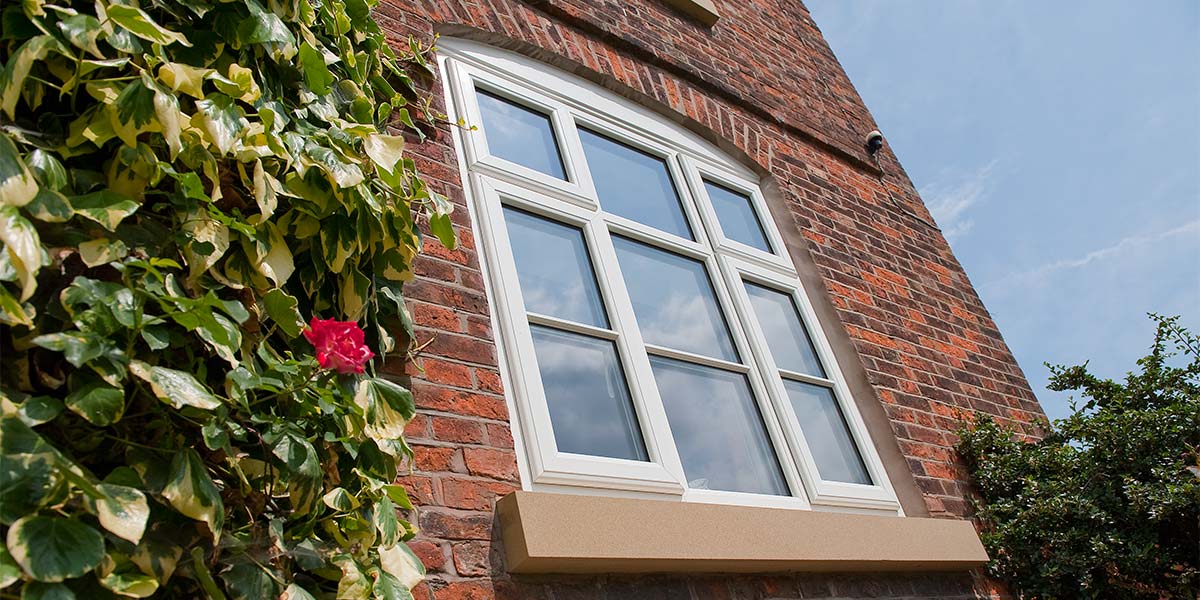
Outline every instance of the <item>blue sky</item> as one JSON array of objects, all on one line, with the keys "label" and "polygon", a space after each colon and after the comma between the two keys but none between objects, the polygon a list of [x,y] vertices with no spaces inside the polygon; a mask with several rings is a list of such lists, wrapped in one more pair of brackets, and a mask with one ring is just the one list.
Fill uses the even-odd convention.
[{"label": "blue sky", "polygon": [[1088,360],[1097,375],[1122,378],[1148,350],[1154,327],[1144,313],[1179,314],[1194,332],[1200,328],[1200,4],[1191,0],[1054,2],[981,0],[895,1],[804,0],[817,23],[942,228],[1051,418],[1068,415],[1068,396],[1045,389],[1049,372],[1042,362],[1076,364]]}]

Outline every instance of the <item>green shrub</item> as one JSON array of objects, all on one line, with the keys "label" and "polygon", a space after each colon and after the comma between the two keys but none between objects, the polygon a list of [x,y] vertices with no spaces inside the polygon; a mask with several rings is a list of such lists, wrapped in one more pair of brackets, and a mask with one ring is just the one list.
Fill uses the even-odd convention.
[{"label": "green shrub", "polygon": [[1157,331],[1151,354],[1137,361],[1141,372],[1129,373],[1123,382],[1099,379],[1082,366],[1052,367],[1051,390],[1078,390],[1087,400],[1040,441],[1024,443],[986,416],[978,415],[972,429],[961,431],[960,451],[978,491],[977,515],[984,527],[982,538],[992,558],[991,573],[1009,582],[1027,598],[1196,598],[1200,591],[1200,339],[1178,325],[1177,318],[1157,318]]},{"label": "green shrub", "polygon": [[376,364],[389,354],[403,361],[412,332],[400,288],[421,245],[420,218],[449,247],[455,243],[446,199],[428,191],[404,151],[404,137],[387,133],[389,123],[416,139],[432,117],[414,78],[426,77],[429,48],[411,40],[398,58],[370,14],[374,0],[152,0],[21,0],[0,9],[0,344],[0,596],[30,598],[176,597],[247,598],[289,597],[406,598],[424,571],[405,543],[415,532],[398,511],[412,506],[394,476],[412,455],[401,434],[414,409],[409,391],[376,375]]}]

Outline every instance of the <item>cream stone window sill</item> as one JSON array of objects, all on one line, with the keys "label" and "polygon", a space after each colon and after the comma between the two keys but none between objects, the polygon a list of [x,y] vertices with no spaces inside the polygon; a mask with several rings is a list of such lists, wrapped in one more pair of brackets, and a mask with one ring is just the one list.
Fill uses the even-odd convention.
[{"label": "cream stone window sill", "polygon": [[720,16],[712,0],[666,0],[666,3],[695,20],[706,26],[710,27],[714,25]]},{"label": "cream stone window sill", "polygon": [[503,498],[497,506],[509,572],[519,573],[771,572],[776,571],[874,572],[967,570],[987,563],[987,555],[970,521],[906,517],[888,517],[826,512],[518,491]]}]

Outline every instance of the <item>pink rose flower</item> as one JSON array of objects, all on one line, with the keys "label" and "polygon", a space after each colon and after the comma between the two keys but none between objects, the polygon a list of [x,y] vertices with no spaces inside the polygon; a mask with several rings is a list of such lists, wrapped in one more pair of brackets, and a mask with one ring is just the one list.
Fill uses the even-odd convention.
[{"label": "pink rose flower", "polygon": [[303,335],[315,346],[317,361],[322,368],[334,370],[342,374],[358,373],[364,373],[364,365],[375,355],[364,343],[364,331],[353,321],[324,320],[313,317]]}]

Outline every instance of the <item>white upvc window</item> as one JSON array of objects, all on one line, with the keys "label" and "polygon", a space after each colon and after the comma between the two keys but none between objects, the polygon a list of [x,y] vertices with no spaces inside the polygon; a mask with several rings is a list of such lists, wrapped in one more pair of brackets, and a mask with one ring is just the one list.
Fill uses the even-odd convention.
[{"label": "white upvc window", "polygon": [[607,90],[531,59],[471,42],[442,39],[440,58],[452,117],[468,124],[454,133],[487,286],[525,489],[672,498],[690,501],[901,514],[900,506],[763,198],[755,174],[688,130]]}]

